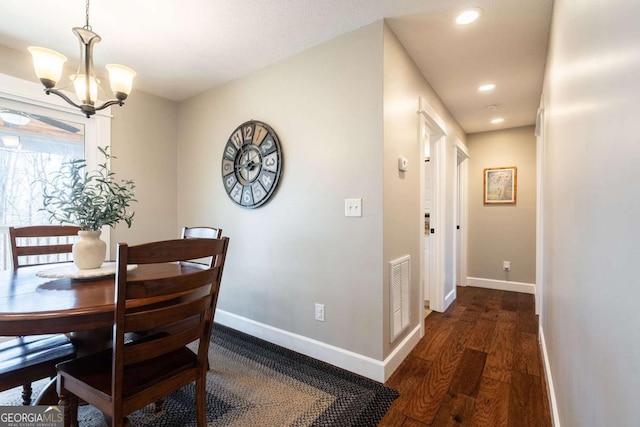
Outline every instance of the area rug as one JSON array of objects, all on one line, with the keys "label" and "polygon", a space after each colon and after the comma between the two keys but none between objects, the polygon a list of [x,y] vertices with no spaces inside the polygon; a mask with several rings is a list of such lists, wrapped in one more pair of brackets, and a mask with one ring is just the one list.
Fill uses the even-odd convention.
[{"label": "area rug", "polygon": [[[212,336],[209,356],[211,369],[207,379],[207,420],[209,426],[249,427],[308,426],[376,426],[399,393],[378,383],[229,328],[216,324]],[[152,404],[128,416],[132,426],[169,427],[195,426],[194,387],[189,386],[171,394],[165,400],[162,411],[156,415]],[[81,427],[106,427],[101,414],[91,406],[82,406],[79,412],[79,423]],[[0,405],[19,405],[21,401],[19,388],[0,394]]]}]

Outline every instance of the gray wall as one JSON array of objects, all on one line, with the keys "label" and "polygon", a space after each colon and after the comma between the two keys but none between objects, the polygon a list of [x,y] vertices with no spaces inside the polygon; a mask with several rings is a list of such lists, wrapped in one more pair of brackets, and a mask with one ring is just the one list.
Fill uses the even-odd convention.
[{"label": "gray wall", "polygon": [[640,2],[617,0],[604,2],[593,0],[572,1],[555,0],[544,90],[545,127],[544,204],[545,267],[541,321],[542,330],[548,352],[561,426],[635,426],[640,421],[640,352],[638,303],[640,290],[637,267],[640,230],[640,159],[638,105],[640,97],[640,49]]},{"label": "gray wall", "polygon": [[[390,350],[389,339],[388,303],[389,295],[389,262],[406,255],[411,255],[411,301],[418,301],[420,289],[419,272],[421,260],[420,244],[424,237],[424,212],[420,209],[423,196],[420,192],[420,168],[424,161],[420,156],[420,145],[422,141],[419,134],[418,98],[422,97],[445,122],[447,136],[444,162],[447,167],[447,179],[445,183],[447,227],[444,259],[448,262],[445,271],[445,296],[454,288],[453,273],[454,246],[453,241],[453,182],[455,170],[455,142],[465,140],[464,134],[389,27],[384,25],[384,166],[383,170],[384,216],[383,226],[384,244],[383,264],[385,329],[382,337],[386,350]],[[421,312],[415,303],[412,308],[410,325],[415,325],[422,319]],[[398,172],[398,157],[406,157],[409,162],[408,172]],[[402,340],[402,335],[395,340]]]},{"label": "gray wall", "polygon": [[[420,94],[433,104],[454,134],[462,133],[383,21],[362,28],[182,103],[179,113],[178,219],[181,224],[209,224],[220,226],[232,238],[218,307],[233,314],[382,361],[400,341],[389,343],[387,262],[407,253],[419,261],[419,240],[424,234],[419,227],[418,118],[416,113]],[[279,190],[267,204],[256,210],[244,210],[229,201],[219,177],[222,149],[234,127],[251,118],[269,123],[280,137],[284,153],[284,171]],[[344,218],[344,198],[363,198],[363,218]],[[399,152],[409,158],[413,168],[402,180],[396,171]],[[314,302],[325,303],[326,320],[323,324],[313,319]],[[412,278],[412,296],[417,297],[419,267],[415,263]],[[418,313],[412,313],[410,330],[420,322]]]},{"label": "gray wall", "polygon": [[[380,21],[183,102],[179,108],[178,219],[181,225],[209,224],[220,227],[231,239],[218,308],[252,320],[380,360],[384,357],[381,341],[382,323],[382,173],[382,25]],[[227,196],[222,184],[220,167],[224,144],[237,126],[250,119],[261,120],[271,125],[279,137],[283,149],[284,167],[279,188],[271,200],[258,209],[248,210],[235,205]],[[362,198],[362,218],[344,217],[344,198]],[[325,304],[325,322],[314,321],[314,303]]]},{"label": "gray wall", "polygon": [[[535,283],[535,272],[536,190],[536,139],[533,126],[472,134],[466,138],[470,157],[469,164],[468,277],[531,283]],[[484,204],[484,168],[517,166],[517,203],[501,205]],[[504,260],[511,262],[511,271],[505,273],[502,269]]]}]

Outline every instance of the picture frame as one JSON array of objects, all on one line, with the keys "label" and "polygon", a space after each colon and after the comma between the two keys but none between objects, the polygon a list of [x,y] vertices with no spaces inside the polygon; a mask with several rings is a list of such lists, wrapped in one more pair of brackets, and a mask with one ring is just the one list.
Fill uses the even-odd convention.
[{"label": "picture frame", "polygon": [[484,204],[516,204],[517,196],[517,170],[516,166],[510,166],[506,167],[484,168]]}]

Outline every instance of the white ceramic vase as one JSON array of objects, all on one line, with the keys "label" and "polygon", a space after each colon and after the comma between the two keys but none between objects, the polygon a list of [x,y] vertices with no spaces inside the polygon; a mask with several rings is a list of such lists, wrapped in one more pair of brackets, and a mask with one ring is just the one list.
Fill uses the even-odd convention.
[{"label": "white ceramic vase", "polygon": [[106,256],[106,243],[100,239],[101,231],[82,230],[78,232],[79,240],[74,243],[72,247],[73,262],[79,270],[97,269],[103,264]]}]

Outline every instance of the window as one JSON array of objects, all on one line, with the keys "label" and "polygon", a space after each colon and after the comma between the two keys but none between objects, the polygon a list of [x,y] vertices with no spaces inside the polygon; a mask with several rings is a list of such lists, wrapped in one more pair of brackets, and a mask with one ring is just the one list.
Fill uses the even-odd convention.
[{"label": "window", "polygon": [[[47,97],[43,92],[40,85],[0,74],[0,270],[11,268],[8,238],[8,227],[51,223],[46,212],[40,210],[42,206],[42,182],[64,162],[73,159],[86,158],[89,169],[95,169],[98,147],[110,145],[109,117],[101,114],[88,119],[52,97]],[[109,248],[109,233],[105,232],[102,236]],[[110,110],[106,108],[105,113],[109,114]]]}]

